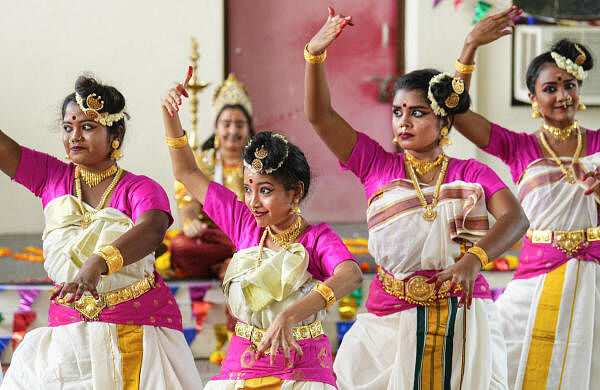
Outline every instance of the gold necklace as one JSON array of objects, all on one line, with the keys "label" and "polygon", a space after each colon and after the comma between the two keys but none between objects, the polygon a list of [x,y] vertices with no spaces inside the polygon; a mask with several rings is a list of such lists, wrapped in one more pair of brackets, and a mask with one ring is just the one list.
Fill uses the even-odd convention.
[{"label": "gold necklace", "polygon": [[557,164],[569,183],[574,184],[576,183],[576,180],[573,166],[578,160],[580,156],[582,148],[582,136],[581,131],[579,127],[575,121],[577,136],[577,145],[575,153],[572,159],[571,164],[568,170],[566,169],[557,155],[551,148],[548,143],[542,131],[540,134],[540,139],[543,146]]},{"label": "gold necklace", "polygon": [[571,125],[565,128],[560,128],[549,125],[543,122],[542,127],[547,131],[555,138],[561,142],[564,142],[571,134],[574,129],[578,127],[578,122],[574,121]]},{"label": "gold necklace", "polygon": [[289,227],[280,233],[274,234],[268,225],[266,229],[271,239],[278,247],[283,248],[296,241],[302,231],[302,217],[298,216],[294,223]]},{"label": "gold necklace", "polygon": [[409,163],[419,175],[423,176],[441,164],[444,158],[444,153],[440,153],[434,161],[430,161],[422,160],[418,159],[408,152],[405,153],[407,159]]},{"label": "gold necklace", "polygon": [[90,187],[94,187],[105,179],[113,175],[117,172],[118,168],[116,164],[113,164],[112,166],[103,171],[99,172],[93,172],[84,168],[77,166],[80,175],[84,182]]},{"label": "gold necklace", "polygon": [[441,186],[445,178],[449,161],[448,157],[444,155],[443,157],[441,170],[438,179],[433,199],[431,204],[428,204],[421,190],[412,165],[408,164],[409,169],[409,173],[415,189],[425,211],[424,210],[423,218],[428,221],[433,221],[437,218],[437,213],[434,209],[437,205],[438,200]]},{"label": "gold necklace", "polygon": [[87,228],[91,223],[91,219],[95,214],[98,211],[103,208],[105,203],[107,199],[110,194],[114,189],[122,176],[123,171],[120,167],[117,173],[111,183],[104,192],[98,205],[93,211],[86,211],[86,210],[83,204],[81,186],[79,166],[77,166],[75,170],[75,189],[78,201],[79,206],[83,217],[81,224],[82,228]]}]

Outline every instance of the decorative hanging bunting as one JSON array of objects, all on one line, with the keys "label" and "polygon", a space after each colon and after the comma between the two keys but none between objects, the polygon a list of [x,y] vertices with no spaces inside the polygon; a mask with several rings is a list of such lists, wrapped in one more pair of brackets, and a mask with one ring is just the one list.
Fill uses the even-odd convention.
[{"label": "decorative hanging bunting", "polygon": [[195,326],[191,328],[184,328],[183,330],[184,336],[188,344],[188,346],[191,345],[191,344],[195,338],[195,337],[197,333]]},{"label": "decorative hanging bunting", "polygon": [[354,322],[355,321],[341,321],[336,323],[337,330],[338,334],[338,347],[339,347],[346,332],[350,329]]},{"label": "decorative hanging bunting", "polygon": [[13,351],[17,346],[22,340],[29,326],[32,324],[36,317],[36,313],[31,311],[27,312],[15,312],[13,322],[13,332],[12,336],[13,344]]},{"label": "decorative hanging bunting", "polygon": [[2,353],[8,344],[10,342],[11,338],[10,336],[6,336],[4,337],[0,337],[0,354],[2,354]]},{"label": "decorative hanging bunting", "polygon": [[457,7],[458,7],[458,5],[464,1],[462,0],[454,0],[454,6]]},{"label": "decorative hanging bunting", "polygon": [[486,2],[482,1],[478,1],[478,2],[475,7],[473,22],[473,24],[475,24],[485,17],[485,15],[492,5]]},{"label": "decorative hanging bunting", "polygon": [[196,329],[199,333],[202,330],[203,324],[207,314],[211,306],[211,302],[205,302],[197,301],[192,303],[192,311],[196,318]]},{"label": "decorative hanging bunting", "polygon": [[433,7],[435,7],[439,4],[441,0],[434,0],[433,5]]},{"label": "decorative hanging bunting", "polygon": [[174,296],[175,296],[179,288],[179,286],[172,286],[174,287],[170,287],[171,292],[173,295]]},{"label": "decorative hanging bunting", "polygon": [[19,294],[21,299],[20,300],[20,305],[18,311],[21,312],[27,312],[32,311],[32,305],[39,293],[39,289],[18,289]]}]

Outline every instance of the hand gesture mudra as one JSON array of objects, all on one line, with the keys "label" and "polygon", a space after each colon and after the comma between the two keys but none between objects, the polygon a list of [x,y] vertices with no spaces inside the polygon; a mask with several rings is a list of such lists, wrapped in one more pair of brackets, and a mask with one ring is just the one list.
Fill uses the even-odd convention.
[{"label": "hand gesture mudra", "polygon": [[105,260],[98,255],[94,254],[84,262],[72,281],[59,284],[51,294],[49,298],[50,300],[54,300],[56,298],[64,298],[67,302],[71,303],[80,299],[86,292],[92,295],[96,300],[99,299],[99,295],[96,289],[99,281],[102,274],[108,271],[108,268]]},{"label": "hand gesture mudra", "polygon": [[503,36],[512,34],[512,32],[515,26],[511,20],[520,15],[524,10],[516,8],[518,7],[514,5],[504,11],[484,18],[477,23],[471,32],[467,35],[467,42],[479,46],[495,41]]},{"label": "hand gesture mudra", "polygon": [[335,14],[333,7],[328,7],[329,13],[327,20],[325,23],[317,33],[310,41],[307,49],[311,54],[318,55],[328,48],[341,33],[347,25],[353,26],[352,20],[352,16],[345,16],[341,14]]},{"label": "hand gesture mudra", "polygon": [[435,275],[426,282],[431,283],[435,283],[434,291],[437,293],[441,288],[443,283],[447,281],[451,281],[449,292],[454,293],[457,287],[461,287],[461,296],[458,304],[459,308],[466,304],[466,309],[470,309],[474,290],[475,280],[481,269],[481,263],[477,257],[470,253],[466,253],[460,260],[444,270]]},{"label": "hand gesture mudra", "polygon": [[189,82],[192,76],[193,72],[192,66],[189,66],[186,77],[182,83],[178,83],[176,86],[169,89],[165,93],[161,98],[161,104],[169,113],[172,118],[175,112],[179,112],[179,107],[182,103],[182,96],[189,97],[189,95],[186,89]]}]

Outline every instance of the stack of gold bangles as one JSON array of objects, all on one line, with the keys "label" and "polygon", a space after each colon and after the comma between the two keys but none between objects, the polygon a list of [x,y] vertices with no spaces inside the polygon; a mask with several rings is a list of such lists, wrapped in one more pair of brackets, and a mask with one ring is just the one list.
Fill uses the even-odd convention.
[{"label": "stack of gold bangles", "polygon": [[481,267],[483,268],[484,267],[489,263],[489,259],[487,253],[482,248],[477,246],[473,246],[467,250],[467,253],[470,253],[474,255],[478,258],[481,263]]},{"label": "stack of gold bangles", "polygon": [[468,65],[466,64],[461,63],[459,59],[456,60],[455,69],[459,72],[465,74],[469,74],[473,73],[476,67],[475,64]]},{"label": "stack of gold bangles", "polygon": [[304,51],[304,58],[306,62],[313,64],[319,64],[325,61],[327,55],[327,51],[326,50],[321,53],[322,54],[316,55],[313,54],[308,51],[308,47],[309,43],[308,42],[305,46]]},{"label": "stack of gold bangles", "polygon": [[184,130],[184,134],[183,136],[174,138],[166,136],[165,138],[167,144],[169,148],[174,149],[179,149],[184,148],[187,144],[188,146],[188,137],[186,132]]},{"label": "stack of gold bangles", "polygon": [[118,248],[112,245],[106,245],[99,250],[94,253],[103,258],[106,263],[108,268],[108,272],[103,276],[108,276],[120,270],[123,266],[124,261],[120,251]]}]

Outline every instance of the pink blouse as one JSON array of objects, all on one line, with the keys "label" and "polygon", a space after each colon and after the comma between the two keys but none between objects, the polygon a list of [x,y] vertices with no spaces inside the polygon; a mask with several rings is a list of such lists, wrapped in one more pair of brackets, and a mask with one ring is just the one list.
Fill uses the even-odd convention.
[{"label": "pink blouse", "polygon": [[[225,187],[215,182],[211,182],[207,191],[203,210],[229,237],[236,246],[237,250],[258,246],[264,229],[258,226],[253,215],[244,202],[238,200],[236,194]],[[327,223],[322,223],[317,225],[309,225],[297,241],[305,247],[309,257],[308,272],[317,279],[323,281],[332,276],[337,265],[346,260],[352,260],[356,261],[343,242]]]},{"label": "pink blouse", "polygon": [[[27,148],[22,146],[21,159],[13,181],[20,183],[42,200],[43,207],[56,198],[73,193],[74,174],[76,165],[72,163],[67,164],[50,155]],[[146,211],[151,210],[161,210],[169,215],[169,225],[173,222],[168,198],[163,188],[158,183],[147,177],[126,172],[115,187],[109,207],[119,210],[129,217],[135,223],[138,217]]]},{"label": "pink blouse", "polygon": [[[363,133],[358,132],[357,142],[346,164],[340,163],[342,169],[349,169],[359,178],[365,189],[367,201],[379,188],[396,179],[406,179],[404,160],[404,153],[394,153],[388,152],[375,141]],[[444,184],[459,180],[472,183],[479,183],[483,188],[487,202],[495,192],[507,187],[493,170],[475,159],[464,160],[451,158],[449,162]]]},{"label": "pink blouse", "polygon": [[[522,174],[533,161],[543,158],[543,155],[535,134],[522,133],[517,133],[492,123],[489,144],[483,150],[499,158],[510,168],[511,174],[515,183],[518,181]],[[590,155],[600,151],[600,130],[587,130],[587,151],[586,155]]]}]

